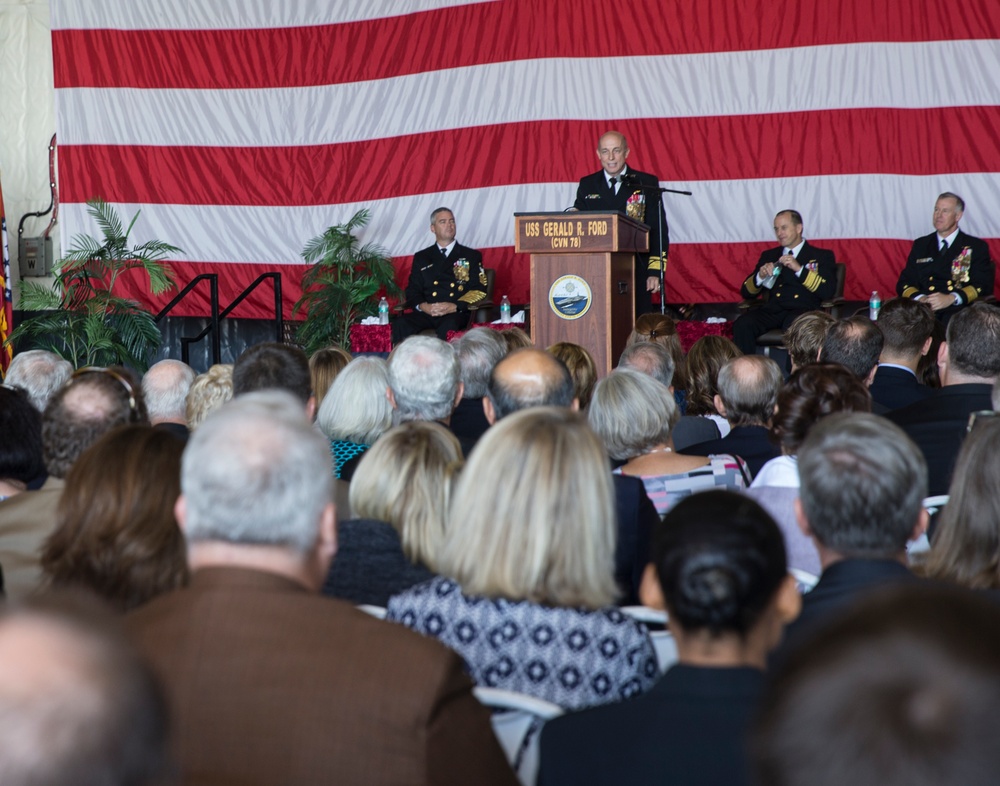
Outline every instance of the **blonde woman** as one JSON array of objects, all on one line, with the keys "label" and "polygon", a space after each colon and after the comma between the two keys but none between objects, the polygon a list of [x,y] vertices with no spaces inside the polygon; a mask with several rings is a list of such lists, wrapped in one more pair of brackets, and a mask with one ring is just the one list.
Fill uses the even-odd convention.
[{"label": "blonde woman", "polygon": [[186,417],[189,429],[193,432],[204,420],[208,414],[230,400],[233,394],[232,376],[233,370],[233,364],[214,364],[207,371],[197,376],[189,389],[186,401]]},{"label": "blonde woman", "polygon": [[463,656],[476,683],[530,694],[572,710],[620,700],[647,691],[658,675],[655,654],[646,629],[611,605],[616,597],[613,569],[615,514],[613,486],[604,450],[581,416],[565,408],[537,407],[508,416],[489,429],[475,449],[459,481],[449,519],[448,537],[441,550],[440,572],[454,578],[436,578],[389,599],[388,618],[440,640]]},{"label": "blonde woman", "polygon": [[357,604],[385,605],[392,594],[434,577],[437,565],[437,556],[444,541],[446,516],[453,486],[463,463],[461,447],[456,437],[438,423],[415,421],[400,425],[385,433],[361,459],[350,485],[350,506],[356,518],[340,522],[338,529],[338,549],[323,590],[324,594],[345,599]]}]

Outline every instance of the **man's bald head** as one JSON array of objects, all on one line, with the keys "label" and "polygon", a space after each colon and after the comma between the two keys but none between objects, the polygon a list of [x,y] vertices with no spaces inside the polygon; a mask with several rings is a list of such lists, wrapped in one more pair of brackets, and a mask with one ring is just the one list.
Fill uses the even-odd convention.
[{"label": "man's bald head", "polygon": [[107,370],[81,370],[61,389],[51,399],[43,415],[43,456],[48,473],[57,478],[63,478],[81,453],[112,428],[128,423],[148,423],[140,388],[132,375],[124,368],[114,367]]},{"label": "man's bald head", "polygon": [[491,423],[515,412],[532,407],[543,406],[578,407],[571,375],[563,362],[545,351],[527,347],[509,354],[495,366],[491,375],[484,405],[487,418]]},{"label": "man's bald head", "polygon": [[153,782],[167,771],[167,718],[165,701],[152,675],[125,638],[116,619],[79,598],[40,598],[25,608],[10,612],[0,621],[0,659],[5,664],[0,676],[0,716],[11,719],[0,742],[0,783],[45,786],[70,783],[86,786],[115,786]]}]

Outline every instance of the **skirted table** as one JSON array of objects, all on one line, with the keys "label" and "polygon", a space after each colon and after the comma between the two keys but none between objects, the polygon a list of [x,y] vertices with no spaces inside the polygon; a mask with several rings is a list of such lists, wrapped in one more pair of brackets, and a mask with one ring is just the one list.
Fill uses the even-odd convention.
[{"label": "skirted table", "polygon": [[[352,354],[367,353],[389,353],[391,349],[391,328],[387,325],[362,325],[358,324],[351,327],[350,337]],[[709,322],[682,320],[675,323],[684,353],[700,338],[710,334],[732,339],[732,322]],[[485,323],[473,325],[472,327],[488,327],[497,331],[520,326],[522,330],[526,326],[520,323],[499,324]],[[463,333],[463,332],[453,332],[448,335],[449,342]]]}]

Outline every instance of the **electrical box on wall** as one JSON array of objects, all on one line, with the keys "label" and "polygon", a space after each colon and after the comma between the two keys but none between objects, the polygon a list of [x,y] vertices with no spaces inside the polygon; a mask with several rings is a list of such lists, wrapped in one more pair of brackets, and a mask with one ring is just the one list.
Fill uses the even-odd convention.
[{"label": "electrical box on wall", "polygon": [[53,245],[51,237],[34,237],[28,238],[20,237],[19,242],[19,256],[20,274],[22,278],[29,277],[46,277],[51,275],[54,262],[53,257]]}]

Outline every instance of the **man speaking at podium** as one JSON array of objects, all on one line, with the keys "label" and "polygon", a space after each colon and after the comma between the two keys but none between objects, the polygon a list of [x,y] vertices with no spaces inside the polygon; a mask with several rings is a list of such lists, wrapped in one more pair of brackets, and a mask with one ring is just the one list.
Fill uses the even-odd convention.
[{"label": "man speaking at podium", "polygon": [[608,131],[600,137],[596,152],[603,170],[580,179],[574,207],[582,211],[619,211],[649,226],[649,255],[638,255],[634,283],[636,316],[652,311],[650,292],[660,292],[660,267],[657,212],[662,216],[663,238],[663,258],[667,258],[669,239],[668,227],[662,204],[657,176],[631,169],[625,163],[630,151],[625,137],[617,131]]}]

